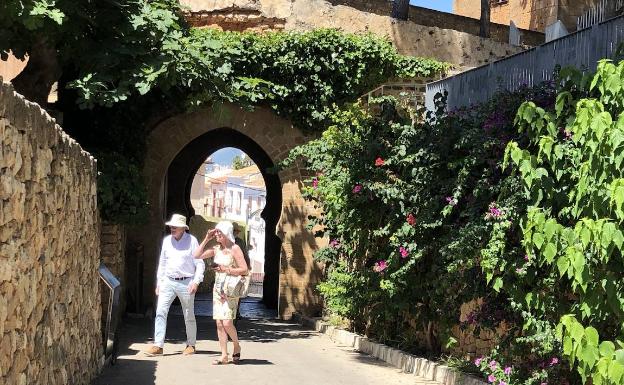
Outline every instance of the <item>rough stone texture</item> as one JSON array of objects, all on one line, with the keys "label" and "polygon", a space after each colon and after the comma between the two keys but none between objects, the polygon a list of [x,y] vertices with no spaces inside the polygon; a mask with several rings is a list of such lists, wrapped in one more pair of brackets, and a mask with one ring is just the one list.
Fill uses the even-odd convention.
[{"label": "rough stone texture", "polygon": [[[478,35],[480,31],[480,21],[474,18],[446,12],[442,12],[412,5],[409,10],[408,16],[408,20],[419,25],[453,30]],[[346,5],[367,12],[374,13],[380,15],[391,15],[392,1],[382,0],[328,0],[334,5]],[[490,26],[491,39],[503,43],[509,42],[509,18],[504,22],[500,22],[492,17],[493,22]],[[544,43],[544,34],[540,32],[528,30],[521,30],[522,34],[521,43],[532,46],[538,45]],[[492,11],[496,11],[493,7]]]},{"label": "rough stone texture", "polygon": [[478,335],[475,336],[475,326],[466,323],[469,318],[469,314],[479,309],[483,304],[483,300],[479,298],[463,304],[459,310],[460,315],[459,322],[464,323],[464,327],[457,325],[452,328],[452,334],[458,341],[457,345],[448,350],[452,353],[461,356],[477,357],[488,354],[491,350],[494,347],[500,342],[501,338],[507,336],[509,332],[509,326],[504,320],[493,329],[480,329]]},{"label": "rough stone texture", "polygon": [[[517,27],[527,29],[543,32],[547,26],[551,25],[559,19],[564,23],[569,32],[576,31],[576,20],[580,16],[594,4],[597,4],[597,0],[510,0],[508,1],[501,1],[491,6],[491,22],[509,25],[510,21],[513,21]],[[471,0],[454,0],[454,13],[472,18],[479,19],[481,7],[479,1]]]},{"label": "rough stone texture", "polygon": [[0,60],[0,78],[4,79],[5,82],[9,82],[23,70],[27,64],[27,60],[22,61],[13,56],[9,54],[7,60]]},{"label": "rough stone texture", "polygon": [[[100,241],[100,250],[101,261],[121,283],[120,309],[125,309],[125,304],[126,296],[124,295],[126,287],[126,234],[125,225],[104,222],[100,224],[100,232],[101,236]],[[103,302],[103,315],[107,311],[107,302]],[[103,293],[103,300],[108,301],[108,293]]]},{"label": "rough stone texture", "polygon": [[[128,232],[129,243],[140,247],[143,251],[144,277],[143,294],[147,302],[153,297],[154,280],[158,263],[159,241],[163,234],[163,220],[166,208],[164,198],[165,180],[169,166],[181,149],[198,137],[212,130],[225,127],[238,131],[254,140],[275,163],[285,158],[289,150],[309,139],[288,121],[278,117],[269,110],[257,108],[253,111],[247,111],[235,105],[228,104],[214,108],[207,108],[166,120],[153,129],[147,140],[147,150],[144,173],[150,206],[150,216],[147,224]],[[306,229],[307,216],[314,210],[303,198],[300,191],[303,172],[294,166],[279,173],[282,191],[282,213],[277,228],[272,230],[282,241],[280,260],[279,293],[279,315],[288,320],[295,309],[306,312],[317,311],[321,300],[314,289],[321,276],[320,266],[313,261],[312,254],[318,246],[313,234]]]},{"label": "rough stone texture", "polygon": [[126,238],[125,227],[122,225],[110,223],[102,223],[100,227],[101,229],[101,253],[100,253],[102,261],[106,266],[121,282],[125,281],[125,274],[124,270],[125,262],[125,248]]},{"label": "rough stone texture", "polygon": [[15,92],[10,85],[0,83],[0,372],[0,383],[14,385],[55,384],[89,384],[99,370],[102,354],[102,344],[100,331],[99,240],[96,189],[96,161],[73,140],[37,105],[29,102]]},{"label": "rough stone texture", "polygon": [[[355,5],[353,0],[335,0],[331,2],[323,0],[233,0],[227,1],[205,0],[181,0],[181,4],[191,8],[187,17],[193,25],[220,28],[228,30],[309,30],[316,28],[339,28],[347,32],[373,32],[379,35],[388,37],[402,54],[434,58],[452,63],[461,68],[476,67],[521,51],[521,48],[490,39],[483,39],[473,34],[450,28],[452,27],[463,28],[460,23],[447,22],[448,29],[420,25],[411,21],[398,21],[390,17],[388,13],[378,14],[374,13],[380,7],[371,7],[371,12],[366,12],[347,5]],[[418,13],[414,13],[414,19],[419,18]],[[384,4],[385,0],[377,0],[375,1]],[[420,20],[428,18],[423,15]],[[440,21],[445,19],[440,15]]]}]

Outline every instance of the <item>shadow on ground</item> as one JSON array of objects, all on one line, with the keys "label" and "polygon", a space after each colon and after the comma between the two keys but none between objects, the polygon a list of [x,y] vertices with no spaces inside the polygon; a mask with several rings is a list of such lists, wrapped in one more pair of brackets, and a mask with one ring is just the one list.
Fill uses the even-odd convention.
[{"label": "shadow on ground", "polygon": [[[92,385],[110,385],[127,384],[146,385],[155,384],[158,360],[144,355],[141,351],[152,344],[154,321],[149,318],[126,318],[120,327],[120,334],[117,358],[115,365],[107,366]],[[242,319],[235,321],[241,342],[271,343],[284,339],[304,339],[313,336],[313,332],[303,329],[299,325],[277,320],[275,311],[266,308],[255,298],[247,298],[241,305]],[[220,356],[215,324],[212,318],[212,302],[209,296],[201,296],[195,301],[197,329],[197,348],[196,355]],[[164,356],[181,356],[186,342],[185,324],[179,306],[173,305],[168,316]],[[239,365],[274,365],[271,361],[260,358],[242,358]]]}]

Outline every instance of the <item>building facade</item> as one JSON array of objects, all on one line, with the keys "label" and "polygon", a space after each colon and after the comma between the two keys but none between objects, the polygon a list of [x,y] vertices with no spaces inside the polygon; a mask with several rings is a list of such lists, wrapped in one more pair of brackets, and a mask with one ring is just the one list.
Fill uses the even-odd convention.
[{"label": "building facade", "polygon": [[214,165],[208,159],[206,163],[205,174],[199,171],[195,177],[191,190],[191,202],[195,210],[196,215],[201,215],[207,219],[216,220],[220,218],[244,224],[247,232],[244,238],[246,239],[253,273],[264,273],[265,224],[260,215],[266,203],[266,190],[265,183],[259,168],[255,165],[236,170],[226,166]]},{"label": "building facade", "polygon": [[[558,20],[561,20],[570,32],[575,31],[577,19],[599,1],[596,0],[490,0],[491,10],[491,22],[495,23],[509,25],[512,20],[518,28],[544,32],[546,27],[554,23]],[[454,0],[453,9],[454,13],[460,15],[478,19],[481,12],[481,0]]]}]

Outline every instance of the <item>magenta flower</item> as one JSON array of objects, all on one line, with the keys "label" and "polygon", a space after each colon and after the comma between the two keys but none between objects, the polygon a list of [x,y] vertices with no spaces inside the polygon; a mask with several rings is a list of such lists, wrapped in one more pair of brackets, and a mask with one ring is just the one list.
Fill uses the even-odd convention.
[{"label": "magenta flower", "polygon": [[512,371],[512,368],[510,367],[505,367],[504,370],[504,374],[506,375],[510,375]]},{"label": "magenta flower", "polygon": [[553,357],[550,362],[550,366],[554,366],[554,365],[558,364],[559,361],[557,357]]},{"label": "magenta flower", "polygon": [[449,196],[445,198],[446,201],[449,205],[454,206],[457,204],[457,200],[454,198]]},{"label": "magenta flower", "polygon": [[359,193],[362,189],[362,185],[358,183],[359,184],[356,184],[353,188],[352,192],[356,194]]},{"label": "magenta flower", "polygon": [[497,206],[496,202],[493,202],[489,205],[487,214],[485,216],[486,219],[498,218],[502,216],[503,215],[503,211],[499,208]]},{"label": "magenta flower", "polygon": [[488,382],[493,383],[496,381],[496,377],[492,374],[491,373],[488,377]]},{"label": "magenta flower", "polygon": [[380,273],[384,271],[388,266],[388,264],[386,260],[378,260],[380,261],[376,262],[373,268],[374,271]]},{"label": "magenta flower", "polygon": [[319,182],[317,178],[315,176],[312,181],[312,185],[315,190],[318,186],[318,182]]},{"label": "magenta flower", "polygon": [[402,258],[407,258],[409,254],[408,250],[402,246],[398,248]]},{"label": "magenta flower", "polygon": [[481,363],[483,359],[483,357],[479,357],[481,358],[477,358],[474,362],[475,366],[480,366]]},{"label": "magenta flower", "polygon": [[502,211],[499,209],[495,207],[491,207],[489,211],[492,216],[495,217],[500,217],[502,215]]},{"label": "magenta flower", "polygon": [[492,370],[496,370],[497,366],[498,368],[498,364],[495,360],[491,360],[489,364],[489,368]]}]

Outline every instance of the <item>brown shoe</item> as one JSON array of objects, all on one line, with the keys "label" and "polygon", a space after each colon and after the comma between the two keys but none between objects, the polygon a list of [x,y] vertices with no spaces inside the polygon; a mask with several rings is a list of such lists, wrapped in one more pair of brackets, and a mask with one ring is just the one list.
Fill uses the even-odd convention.
[{"label": "brown shoe", "polygon": [[186,347],[183,352],[183,355],[190,355],[195,354],[195,347],[190,345]]},{"label": "brown shoe", "polygon": [[163,348],[153,345],[148,349],[142,352],[146,355],[149,356],[156,356],[163,355]]}]

